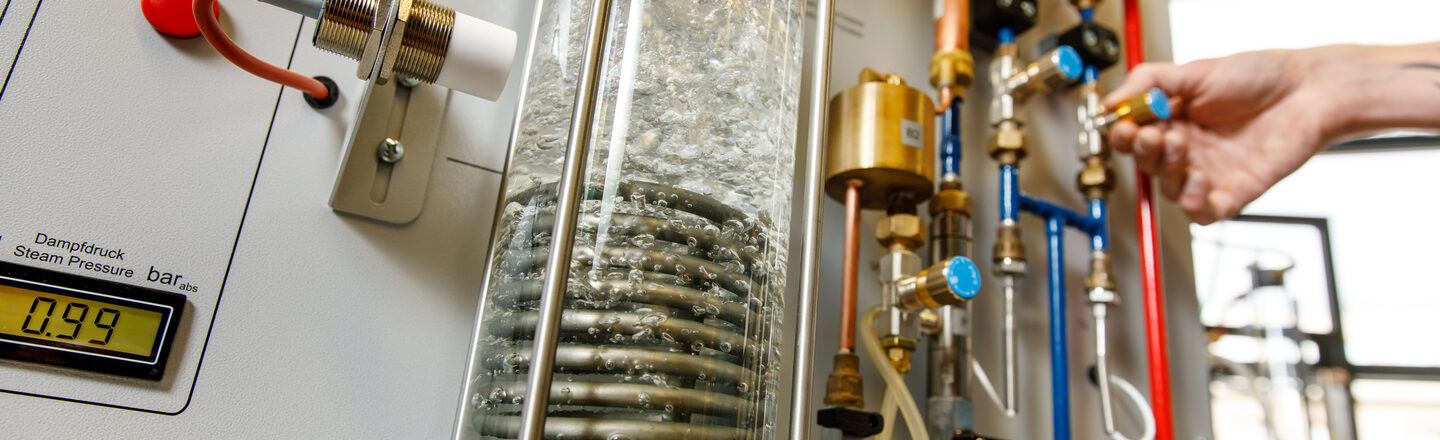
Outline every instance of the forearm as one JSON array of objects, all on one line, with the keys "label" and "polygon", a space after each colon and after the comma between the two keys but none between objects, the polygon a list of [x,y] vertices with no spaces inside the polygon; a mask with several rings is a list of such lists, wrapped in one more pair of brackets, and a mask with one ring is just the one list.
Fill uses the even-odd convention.
[{"label": "forearm", "polygon": [[1405,46],[1330,46],[1300,51],[1296,66],[1310,71],[1305,82],[1315,93],[1331,94],[1333,106],[1327,112],[1333,123],[1324,135],[1331,141],[1392,129],[1440,130],[1440,42]]}]

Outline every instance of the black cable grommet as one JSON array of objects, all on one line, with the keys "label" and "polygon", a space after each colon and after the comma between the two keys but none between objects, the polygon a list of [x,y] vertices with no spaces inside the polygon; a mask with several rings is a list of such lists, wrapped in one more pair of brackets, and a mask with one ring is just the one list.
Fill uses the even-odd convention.
[{"label": "black cable grommet", "polygon": [[316,99],[313,95],[306,93],[302,93],[305,101],[313,108],[318,110],[328,108],[334,105],[338,101],[339,95],[338,85],[331,79],[325,76],[315,76],[313,78],[322,83],[329,92],[327,97],[323,99]]}]

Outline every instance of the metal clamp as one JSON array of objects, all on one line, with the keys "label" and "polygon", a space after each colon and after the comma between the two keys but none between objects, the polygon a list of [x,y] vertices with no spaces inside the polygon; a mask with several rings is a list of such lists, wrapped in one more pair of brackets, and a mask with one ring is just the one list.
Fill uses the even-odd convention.
[{"label": "metal clamp", "polygon": [[369,80],[332,190],[330,205],[334,210],[393,224],[406,224],[416,219],[422,210],[438,145],[437,140],[442,114],[448,98],[448,91],[435,87],[407,87],[396,81],[387,84],[376,77]]}]

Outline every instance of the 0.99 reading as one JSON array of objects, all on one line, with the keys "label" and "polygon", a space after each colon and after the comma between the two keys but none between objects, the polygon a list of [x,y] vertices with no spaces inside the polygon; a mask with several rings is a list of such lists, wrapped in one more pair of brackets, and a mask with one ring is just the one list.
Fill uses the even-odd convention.
[{"label": "0.99 reading", "polygon": [[[52,336],[47,330],[51,330],[50,325],[58,304],[55,299],[37,296],[30,305],[29,312],[21,327],[22,332],[35,335]],[[68,334],[61,330],[57,333],[53,333],[53,337],[60,339],[73,340],[77,337],[90,311],[90,305],[74,302],[68,302],[58,318],[71,326]],[[114,333],[114,328],[118,323],[121,314],[119,310],[102,307],[95,315],[91,325],[106,331],[103,338],[89,339],[89,343],[102,346],[109,344],[110,340]],[[54,330],[60,330],[58,326]]]}]

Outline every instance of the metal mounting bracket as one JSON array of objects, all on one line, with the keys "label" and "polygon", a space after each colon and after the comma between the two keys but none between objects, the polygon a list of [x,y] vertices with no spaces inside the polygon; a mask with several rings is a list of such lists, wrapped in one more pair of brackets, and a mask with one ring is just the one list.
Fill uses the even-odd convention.
[{"label": "metal mounting bracket", "polygon": [[329,204],[333,210],[398,225],[414,221],[421,212],[438,148],[437,139],[443,111],[449,96],[448,91],[440,87],[406,86],[404,81],[383,81],[376,75],[368,80],[339,169]]}]

